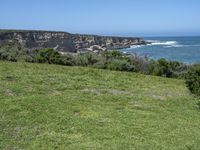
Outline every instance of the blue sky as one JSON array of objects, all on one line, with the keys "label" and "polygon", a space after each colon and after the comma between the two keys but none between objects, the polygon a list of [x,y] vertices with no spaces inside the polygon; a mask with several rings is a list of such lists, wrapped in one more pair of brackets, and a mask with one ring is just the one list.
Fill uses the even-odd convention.
[{"label": "blue sky", "polygon": [[181,35],[200,35],[200,0],[0,0],[0,28],[7,29],[23,29],[46,30],[54,30],[65,31],[75,33],[99,34],[108,35],[137,36],[165,36],[174,35],[172,36]]}]

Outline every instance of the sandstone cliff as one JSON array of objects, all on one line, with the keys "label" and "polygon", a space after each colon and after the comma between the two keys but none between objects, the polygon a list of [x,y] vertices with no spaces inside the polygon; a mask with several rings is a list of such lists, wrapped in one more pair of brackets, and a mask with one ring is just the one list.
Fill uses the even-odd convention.
[{"label": "sandstone cliff", "polygon": [[71,33],[63,32],[41,31],[1,31],[0,34],[0,44],[4,42],[16,40],[25,47],[30,49],[51,48],[57,49],[58,51],[63,52],[69,52],[88,51],[86,50],[93,51],[110,50],[115,49],[129,48],[131,45],[138,45],[145,44],[145,42],[142,38],[124,37],[99,36],[95,35],[69,34]]}]

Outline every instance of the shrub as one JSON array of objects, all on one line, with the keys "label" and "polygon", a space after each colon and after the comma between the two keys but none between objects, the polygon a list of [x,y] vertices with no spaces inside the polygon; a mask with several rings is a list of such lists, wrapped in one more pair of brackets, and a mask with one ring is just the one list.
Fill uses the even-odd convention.
[{"label": "shrub", "polygon": [[75,65],[80,66],[88,66],[89,63],[87,57],[86,58],[84,54],[79,54],[75,56]]},{"label": "shrub", "polygon": [[189,71],[186,77],[186,84],[187,86],[191,92],[192,93],[198,95],[196,96],[200,96],[200,65],[198,66],[196,66]]},{"label": "shrub", "polygon": [[88,53],[84,53],[85,58],[86,57],[88,61],[88,65],[92,65],[98,62],[100,58],[99,59],[99,55],[95,53],[87,52]]},{"label": "shrub", "polygon": [[115,50],[114,50],[110,52],[110,55],[114,58],[120,58],[124,56],[122,52]]},{"label": "shrub", "polygon": [[35,56],[36,62],[43,63],[55,64],[59,64],[63,63],[61,61],[61,57],[59,53],[53,49],[49,48],[45,48],[47,49],[42,49],[37,51],[37,55]]},{"label": "shrub", "polygon": [[82,66],[91,66],[98,62],[101,57],[97,54],[89,52],[85,52],[87,53],[80,53],[76,55],[74,55],[75,59],[75,65]]},{"label": "shrub", "polygon": [[172,72],[171,72],[169,63],[166,59],[162,58],[157,61],[157,65],[154,74],[155,72],[155,75],[159,76],[170,77],[172,74]]},{"label": "shrub", "polygon": [[26,55],[27,55],[28,51],[21,46],[17,41],[12,41],[14,42],[8,42],[4,43],[1,45],[0,46],[0,59],[3,60],[13,61],[24,60]]},{"label": "shrub", "polygon": [[106,58],[107,59],[117,58],[121,58],[125,55],[121,52],[116,50],[111,50],[113,51],[104,51],[102,54],[102,56]]},{"label": "shrub", "polygon": [[179,62],[175,61],[170,61],[169,64],[171,70],[171,74],[172,73],[170,77],[175,78],[184,78],[187,72],[188,72],[189,66]]},{"label": "shrub", "polygon": [[100,57],[97,62],[93,64],[94,69],[95,68],[102,69],[106,69],[107,63],[107,61],[105,57]]},{"label": "shrub", "polygon": [[150,72],[150,62],[144,58],[140,57],[136,55],[132,55],[128,57],[128,60],[132,66],[134,66],[135,69],[133,70],[136,72],[144,73],[145,74],[149,74]]},{"label": "shrub", "polygon": [[75,65],[75,59],[73,55],[71,54],[66,54],[62,56],[61,55],[62,65],[72,66]]},{"label": "shrub", "polygon": [[106,68],[111,70],[124,71],[134,71],[134,66],[130,64],[130,63],[125,60],[117,59],[112,59],[114,60],[109,60],[111,61],[107,62],[107,64]]}]

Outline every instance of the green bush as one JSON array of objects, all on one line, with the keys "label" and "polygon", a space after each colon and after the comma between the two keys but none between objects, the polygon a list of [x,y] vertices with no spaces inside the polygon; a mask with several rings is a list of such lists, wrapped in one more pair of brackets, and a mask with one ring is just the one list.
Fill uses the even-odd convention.
[{"label": "green bush", "polygon": [[88,65],[92,65],[98,62],[100,58],[98,54],[89,52],[85,53],[84,52],[84,56],[87,58],[88,62]]},{"label": "green bush", "polygon": [[61,59],[61,55],[56,51],[55,50],[50,48],[45,48],[47,49],[42,49],[37,51],[37,55],[35,57],[36,62],[43,63],[56,64],[60,64],[62,63]]},{"label": "green bush", "polygon": [[184,78],[187,72],[188,72],[189,66],[179,62],[175,61],[170,61],[169,64],[171,71],[171,76],[168,77],[177,78]]},{"label": "green bush", "polygon": [[140,57],[136,55],[132,55],[128,57],[128,63],[129,61],[131,65],[134,66],[134,71],[137,72],[146,74],[150,74],[150,61],[149,61],[144,58]]},{"label": "green bush", "polygon": [[109,61],[108,60],[106,68],[111,70],[124,71],[134,71],[134,66],[130,64],[130,63],[125,60],[118,59],[114,59]]},{"label": "green bush", "polygon": [[75,56],[75,65],[78,66],[88,66],[89,64],[88,58],[83,54],[79,54]]},{"label": "green bush", "polygon": [[188,73],[186,77],[186,84],[189,89],[191,92],[192,93],[198,95],[196,96],[200,96],[200,65],[198,66],[197,66],[191,69]]},{"label": "green bush", "polygon": [[82,66],[91,66],[98,62],[100,58],[101,57],[97,54],[89,52],[85,52],[87,53],[81,53],[74,55],[75,63],[75,65]]},{"label": "green bush", "polygon": [[75,61],[75,59],[73,55],[71,54],[66,54],[62,56],[61,55],[62,65],[73,66],[76,64]]},{"label": "green bush", "polygon": [[107,63],[107,59],[104,57],[99,57],[98,61],[95,63],[94,63],[92,67],[100,69],[106,69]]},{"label": "green bush", "polygon": [[172,74],[169,63],[166,59],[162,58],[157,61],[157,65],[155,69],[154,75],[168,77],[170,77]]},{"label": "green bush", "polygon": [[0,59],[2,60],[15,61],[15,62],[19,60],[25,60],[25,59],[27,55],[28,51],[21,46],[17,41],[13,41],[13,42],[2,43],[4,44],[0,45]]},{"label": "green bush", "polygon": [[125,56],[122,52],[115,50],[111,50],[113,51],[104,51],[101,55],[107,59],[118,58],[119,59]]}]

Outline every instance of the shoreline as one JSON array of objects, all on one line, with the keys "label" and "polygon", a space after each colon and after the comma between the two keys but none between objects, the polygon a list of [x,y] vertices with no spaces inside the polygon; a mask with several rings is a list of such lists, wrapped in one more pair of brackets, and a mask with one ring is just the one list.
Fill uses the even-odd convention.
[{"label": "shoreline", "polygon": [[66,32],[48,31],[26,30],[0,30],[0,44],[5,42],[12,41],[16,41],[18,42],[26,48],[32,49],[49,48],[53,48],[59,51],[64,52],[69,52],[88,51],[86,50],[93,51],[97,51],[112,50],[117,49],[130,48],[131,45],[146,45],[150,43],[146,41],[145,42],[144,38],[138,37],[129,37],[107,36],[94,35],[78,34],[74,34]]}]

